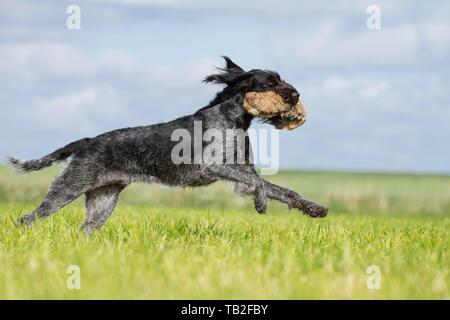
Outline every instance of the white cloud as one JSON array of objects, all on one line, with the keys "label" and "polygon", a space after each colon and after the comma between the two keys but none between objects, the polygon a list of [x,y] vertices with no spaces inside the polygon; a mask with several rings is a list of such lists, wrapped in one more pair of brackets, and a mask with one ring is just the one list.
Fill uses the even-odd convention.
[{"label": "white cloud", "polygon": [[327,77],[324,82],[323,87],[323,88],[319,90],[331,93],[336,93],[341,92],[345,90],[349,90],[354,89],[361,84],[361,80],[357,79],[353,79],[341,77],[339,76],[334,75]]},{"label": "white cloud", "polygon": [[[304,14],[309,15],[312,13],[321,15],[328,12],[332,12],[336,14],[347,14],[360,12],[365,16],[365,8],[373,3],[366,1],[341,1],[335,4],[330,4],[330,1],[324,0],[309,1],[305,0],[285,0],[282,2],[275,0],[255,0],[251,1],[231,0],[224,1],[196,0],[87,0],[90,2],[95,2],[104,5],[115,3],[125,6],[134,5],[144,7],[158,7],[172,9],[190,9],[203,12],[215,10],[223,12],[230,11],[242,12],[244,10],[251,13],[263,12],[270,15],[277,14],[284,14],[288,15],[297,14]],[[398,0],[394,2],[387,0],[378,0],[376,3],[388,12],[393,13],[404,10],[405,6],[410,5],[409,0]]]},{"label": "white cloud", "polygon": [[93,67],[89,59],[79,50],[72,46],[61,43],[53,42],[23,42],[19,43],[0,44],[0,73],[10,73],[22,76],[31,77],[40,73],[52,75],[64,75],[68,74],[72,75],[85,76],[92,75]]},{"label": "white cloud", "polygon": [[301,40],[297,40],[294,35],[274,37],[275,56],[281,63],[294,65],[298,68],[336,68],[352,66],[379,66],[396,67],[414,64],[417,60],[420,47],[419,34],[417,28],[411,25],[404,25],[396,27],[386,27],[376,32],[361,28],[361,32],[347,32],[337,22],[324,22],[316,32]]},{"label": "white cloud", "polygon": [[382,82],[376,82],[372,84],[369,84],[364,87],[360,89],[359,94],[361,98],[366,99],[377,99],[382,97],[389,89],[389,85],[384,81],[380,81]]},{"label": "white cloud", "polygon": [[351,67],[380,67],[393,68],[414,67],[418,65],[424,65],[437,61],[443,62],[450,52],[450,24],[447,18],[440,17],[416,22],[403,22],[393,26],[384,26],[379,30],[369,30],[364,27],[349,30],[341,21],[334,20],[322,22],[316,30],[309,34],[297,33],[274,34],[272,38],[273,57],[282,65],[293,68],[302,69],[306,68],[313,69],[320,69]]},{"label": "white cloud", "polygon": [[29,78],[36,77],[42,78],[46,76],[68,76],[72,78],[80,77],[93,79],[101,73],[138,74],[149,79],[152,83],[156,81],[160,83],[171,84],[178,87],[199,84],[206,74],[210,73],[218,63],[219,59],[207,58],[201,58],[197,60],[171,64],[150,64],[146,65],[137,60],[133,55],[126,51],[107,49],[102,51],[95,56],[88,56],[78,47],[64,43],[42,41],[44,42],[27,42],[0,44],[0,73]]},{"label": "white cloud", "polygon": [[317,85],[308,87],[308,96],[312,98],[328,97],[331,98],[348,98],[353,97],[365,99],[377,99],[389,92],[390,88],[389,84],[383,80],[376,80],[353,77],[348,77],[336,75],[332,75],[325,78],[322,83]]},{"label": "white cloud", "polygon": [[450,50],[450,23],[448,20],[440,19],[425,23],[421,29],[425,42],[427,46],[430,50],[433,57],[437,58],[441,58],[445,56]]},{"label": "white cloud", "polygon": [[62,29],[58,29],[47,27],[43,27],[38,29],[34,27],[13,25],[7,25],[1,26],[0,24],[0,38],[6,40],[15,40],[23,38],[29,38],[33,37],[38,38],[54,38],[61,37],[66,30]]},{"label": "white cloud", "polygon": [[97,64],[97,68],[101,70],[103,69],[106,71],[112,71],[112,72],[116,71],[120,73],[128,73],[135,72],[142,67],[139,63],[133,56],[126,52],[108,49],[101,53],[99,60]]},{"label": "white cloud", "polygon": [[151,65],[149,68],[149,76],[151,80],[164,85],[169,85],[179,87],[187,87],[193,85],[198,86],[205,76],[215,71],[213,67],[218,65],[218,59],[208,58],[203,58],[197,60],[176,64],[165,64]]},{"label": "white cloud", "polygon": [[126,117],[119,98],[116,94],[114,89],[109,87],[101,87],[95,86],[84,88],[79,91],[43,98],[36,98],[34,102],[34,108],[28,110],[28,115],[39,120],[44,126],[59,130],[66,130],[75,127],[77,131],[83,134],[95,133],[98,127],[114,118],[121,117]]}]

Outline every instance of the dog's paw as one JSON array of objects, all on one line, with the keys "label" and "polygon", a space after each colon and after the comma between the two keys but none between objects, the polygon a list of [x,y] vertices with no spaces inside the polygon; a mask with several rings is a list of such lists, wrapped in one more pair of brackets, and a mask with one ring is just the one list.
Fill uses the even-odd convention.
[{"label": "dog's paw", "polygon": [[261,202],[255,202],[255,210],[260,214],[265,214],[267,209],[267,205],[264,201],[263,203]]},{"label": "dog's paw", "polygon": [[328,208],[318,205],[313,208],[306,210],[302,211],[306,214],[314,218],[322,218],[326,216],[327,216],[329,210]]},{"label": "dog's paw", "polygon": [[18,226],[31,226],[34,222],[36,218],[35,215],[30,213],[30,214],[25,215],[21,216],[16,219],[16,222]]},{"label": "dog's paw", "polygon": [[263,214],[266,213],[267,207],[267,198],[265,189],[262,187],[258,188],[257,188],[254,193],[254,205],[256,210],[259,214]]},{"label": "dog's paw", "polygon": [[301,197],[297,194],[292,196],[292,200],[290,205],[289,206],[290,208],[294,208],[298,209],[307,215],[316,218],[321,218],[327,216],[329,209],[318,204],[314,202]]}]

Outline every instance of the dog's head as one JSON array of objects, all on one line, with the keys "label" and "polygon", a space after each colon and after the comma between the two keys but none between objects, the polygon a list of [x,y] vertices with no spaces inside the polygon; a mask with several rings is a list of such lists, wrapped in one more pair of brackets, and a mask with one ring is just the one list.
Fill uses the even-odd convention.
[{"label": "dog's head", "polygon": [[256,69],[246,71],[237,65],[228,57],[224,57],[226,63],[226,67],[220,69],[221,73],[208,76],[204,81],[225,84],[226,86],[223,92],[229,94],[242,94],[244,98],[243,106],[247,112],[253,116],[257,117],[279,129],[287,129],[292,130],[302,125],[306,119],[306,110],[299,98],[300,98],[298,91],[291,85],[282,80],[278,73],[272,71]]}]

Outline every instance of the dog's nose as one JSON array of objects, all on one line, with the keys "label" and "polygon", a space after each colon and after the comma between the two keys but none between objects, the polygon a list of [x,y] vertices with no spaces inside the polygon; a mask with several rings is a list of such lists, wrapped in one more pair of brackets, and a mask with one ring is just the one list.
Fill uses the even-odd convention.
[{"label": "dog's nose", "polygon": [[291,93],[291,98],[290,96],[289,102],[295,104],[298,102],[299,98],[299,94],[298,92],[295,92]]}]

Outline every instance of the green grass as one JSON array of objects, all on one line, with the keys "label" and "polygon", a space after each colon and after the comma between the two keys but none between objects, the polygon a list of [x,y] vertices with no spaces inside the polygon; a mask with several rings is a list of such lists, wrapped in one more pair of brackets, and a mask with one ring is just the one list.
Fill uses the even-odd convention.
[{"label": "green grass", "polygon": [[[100,232],[87,239],[79,230],[84,215],[82,198],[47,220],[40,222],[32,228],[16,228],[13,221],[17,216],[33,209],[44,194],[53,175],[58,171],[54,168],[27,176],[14,176],[6,167],[0,167],[0,298],[95,298],[118,299],[122,298],[197,299],[302,299],[306,298],[383,299],[450,299],[449,245],[450,215],[450,176],[436,176],[299,172],[284,172],[270,179],[331,206],[332,211],[326,219],[312,219],[272,202],[266,215],[258,215],[253,211],[251,200],[234,196],[231,185],[223,184],[192,190],[182,190],[140,185],[132,186],[125,191],[113,216]],[[81,272],[81,290],[69,290],[66,286],[68,265],[79,265]],[[380,290],[368,290],[366,268],[372,264],[380,267],[382,278]]]}]

